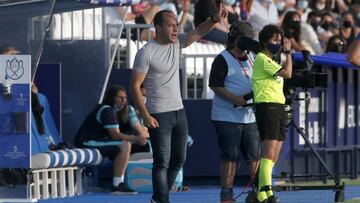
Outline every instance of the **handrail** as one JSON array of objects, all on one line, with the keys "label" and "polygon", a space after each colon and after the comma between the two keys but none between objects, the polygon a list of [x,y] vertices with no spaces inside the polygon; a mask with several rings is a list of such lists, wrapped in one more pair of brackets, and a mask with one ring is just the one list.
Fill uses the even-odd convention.
[{"label": "handrail", "polygon": [[56,0],[53,0],[53,3],[52,3],[49,15],[49,19],[45,28],[45,32],[42,39],[36,56],[34,65],[32,69],[31,80],[31,84],[33,83],[37,70],[40,60],[44,46],[45,42],[45,38],[46,39],[48,34],[49,34],[51,22],[52,22],[52,18],[54,13],[54,9],[56,4]]},{"label": "handrail", "polygon": [[[99,104],[102,103],[105,93],[106,89],[110,76],[112,70],[113,64],[115,60],[116,55],[119,44],[120,39],[121,37],[122,31],[124,27],[126,21],[124,20],[123,20],[117,38],[114,51],[112,55],[111,61],[110,61],[105,80],[103,85],[102,88],[101,94],[98,102]],[[124,12],[123,18],[122,19],[126,19],[127,13],[128,12]],[[126,8],[127,11],[128,7],[128,5]]]}]

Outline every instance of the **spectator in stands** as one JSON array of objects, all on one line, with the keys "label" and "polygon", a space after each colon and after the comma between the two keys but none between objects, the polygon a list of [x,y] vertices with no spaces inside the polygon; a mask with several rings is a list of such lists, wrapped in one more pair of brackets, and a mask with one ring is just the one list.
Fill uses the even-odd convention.
[{"label": "spectator in stands", "polygon": [[353,41],[348,50],[348,61],[354,65],[360,67],[360,34],[358,34],[356,39]]},{"label": "spectator in stands", "polygon": [[306,22],[308,18],[308,14],[312,11],[310,7],[309,9],[309,4],[308,0],[298,0],[296,6],[296,11],[300,14],[301,18],[302,23],[303,22]]},{"label": "spectator in stands", "polygon": [[241,20],[247,20],[248,18],[248,16],[251,10],[252,5],[254,0],[238,0],[236,4],[235,5],[235,10],[240,17]]},{"label": "spectator in stands", "polygon": [[249,21],[256,33],[256,35],[258,35],[265,25],[272,24],[279,25],[280,21],[279,22],[279,17],[277,9],[275,5],[272,1],[273,0],[255,0],[252,5],[252,7],[250,13]]},{"label": "spectator in stands", "polygon": [[241,48],[237,46],[240,37],[246,37],[253,38],[255,34],[250,24],[244,21],[240,21],[233,24],[230,28],[227,41],[227,48],[216,57],[212,65],[209,82],[209,86],[215,93],[212,105],[212,110],[211,119],[214,123],[218,138],[221,155],[220,173],[221,189],[220,198],[222,202],[235,203],[233,196],[233,183],[237,168],[236,164],[239,159],[241,152],[249,167],[249,172],[251,180],[255,178],[257,170],[260,153],[259,143],[260,143],[259,135],[256,124],[253,106],[238,108],[234,108],[235,105],[240,107],[247,104],[247,101],[252,93],[251,85],[252,67],[255,55],[251,52],[248,52],[246,47]]},{"label": "spectator in stands", "polygon": [[231,25],[236,22],[240,20],[240,18],[238,14],[237,15],[236,11],[234,7],[234,3],[235,5],[236,0],[222,0],[223,5],[224,7],[228,12],[228,24]]},{"label": "spectator in stands", "polygon": [[330,7],[332,12],[338,13],[340,14],[348,11],[349,9],[349,4],[348,6],[349,2],[346,0],[347,1],[341,0],[332,0],[328,1],[330,2]]},{"label": "spectator in stands", "polygon": [[347,12],[342,15],[343,16],[342,18],[343,24],[340,30],[340,36],[342,36],[347,42],[347,44],[351,44],[359,32],[359,28],[355,25],[355,21],[353,16],[351,12]]},{"label": "spectator in stands", "polygon": [[161,11],[162,10],[168,10],[172,11],[176,16],[178,13],[175,3],[173,0],[166,0],[160,4]]},{"label": "spectator in stands", "polygon": [[[150,25],[152,22],[156,13],[160,11],[160,7],[157,5],[158,1],[159,0],[145,0],[147,1],[143,1],[140,5],[132,6],[132,12],[136,14],[135,21],[136,24],[145,24]],[[132,32],[132,39],[134,40],[147,41],[152,39],[155,37],[155,33],[153,29],[149,29],[141,28],[139,30],[140,36],[137,35],[137,29],[133,29]]]},{"label": "spectator in stands", "polygon": [[[135,104],[149,130],[153,153],[153,193],[151,202],[169,203],[169,192],[181,167],[182,167],[185,160],[187,139],[188,133],[186,115],[182,102],[180,91],[179,72],[179,67],[180,49],[185,47],[198,40],[204,35],[211,31],[221,19],[226,19],[227,13],[221,4],[217,13],[209,19],[201,24],[194,30],[186,34],[178,35],[178,23],[176,15],[172,11],[164,10],[157,13],[154,19],[154,24],[156,32],[156,36],[154,40],[147,43],[138,51],[134,62],[131,82],[130,85]],[[147,92],[147,101],[145,106],[141,92],[140,86],[143,83]]]},{"label": "spectator in stands", "polygon": [[135,18],[136,17],[134,13],[132,13],[130,8],[129,7],[119,6],[109,6],[111,7],[106,7],[104,8],[105,14],[105,22],[109,24],[121,24],[123,17],[126,13],[125,21],[133,21]]},{"label": "spectator in stands", "polygon": [[109,89],[102,103],[96,106],[94,110],[89,113],[78,132],[75,139],[75,143],[77,147],[92,148],[97,148],[103,156],[113,160],[113,172],[114,176],[111,191],[115,193],[126,194],[136,194],[136,191],[129,188],[124,182],[124,175],[128,162],[130,154],[132,142],[141,145],[145,145],[147,142],[146,138],[147,134],[143,133],[135,136],[123,133],[119,129],[122,127],[118,125],[127,118],[128,109],[126,108],[127,104],[127,97],[125,89],[120,86],[114,86]]},{"label": "spectator in stands", "polygon": [[314,11],[318,12],[322,14],[328,12],[330,12],[331,7],[330,3],[332,2],[325,0],[312,0],[310,4],[310,8]]},{"label": "spectator in stands", "polygon": [[[261,157],[259,171],[259,181],[257,199],[258,202],[277,202],[272,190],[272,170],[277,160],[284,140],[285,140],[286,126],[285,99],[283,91],[284,78],[290,78],[292,74],[292,60],[290,52],[291,47],[291,43],[289,39],[283,37],[283,33],[280,28],[274,25],[268,25],[263,28],[259,35],[259,40],[262,51],[258,53],[255,59],[252,79],[252,83],[256,112],[255,112],[257,124],[261,140]],[[273,60],[274,55],[280,51],[286,53],[286,59],[283,66]]]},{"label": "spectator in stands", "polygon": [[[218,9],[220,4],[223,5],[223,3],[219,0],[198,0],[195,6],[194,22],[196,27],[197,27],[202,23],[206,21],[216,13]],[[214,29],[210,32],[201,38],[203,39],[214,42],[224,44],[226,43],[227,35],[230,26],[228,20],[229,19],[223,19],[218,23],[216,24]]]},{"label": "spectator in stands", "polygon": [[327,13],[323,13],[321,21],[322,21],[322,23],[321,28],[326,32],[332,33],[330,35],[330,36],[334,35],[339,34],[338,26],[335,21],[333,14],[329,12],[325,12]]},{"label": "spectator in stands", "polygon": [[285,37],[291,40],[291,48],[295,50],[296,51],[300,51],[304,50],[304,47],[300,39],[301,33],[301,18],[299,14],[295,11],[291,11],[287,12],[282,23],[281,27],[284,32]]},{"label": "spectator in stands", "polygon": [[339,34],[339,29],[338,31],[337,27],[334,22],[334,19],[331,13],[327,12],[325,13],[323,13],[321,19],[321,26],[318,27],[317,31],[320,42],[321,43],[323,48],[325,49],[326,45],[326,44],[331,36],[338,34]]},{"label": "spectator in stands", "polygon": [[[178,16],[178,19],[180,19],[179,23],[180,33],[187,31],[192,30],[192,26],[193,27],[191,22],[189,22],[189,18],[193,20],[193,16],[189,13],[190,11],[190,0],[170,0],[166,2],[165,2],[160,5],[162,11],[163,10],[170,10],[174,12],[174,14]],[[190,25],[188,27],[188,22]],[[190,28],[187,28],[189,27],[190,26]]]},{"label": "spectator in stands", "polygon": [[279,11],[279,22],[283,22],[283,20],[286,14],[291,11],[295,11],[296,1],[297,0],[279,0],[277,1],[278,2],[274,1],[278,11]]},{"label": "spectator in stands", "polygon": [[347,45],[346,47],[347,43],[346,41],[342,36],[338,35],[333,35],[328,41],[325,53],[329,52],[346,53]]},{"label": "spectator in stands", "polygon": [[304,22],[301,23],[301,29],[300,38],[301,42],[306,50],[309,50],[311,54],[314,54],[319,55],[323,53],[323,50],[319,41],[318,36],[315,30],[318,26],[319,25],[321,20],[321,16],[320,15],[316,15],[316,12],[310,12],[308,15],[308,19],[306,23]]},{"label": "spectator in stands", "polygon": [[312,11],[308,14],[307,23],[311,25],[316,33],[318,33],[318,29],[320,25],[321,27],[321,16],[322,18],[321,14],[315,11]]}]

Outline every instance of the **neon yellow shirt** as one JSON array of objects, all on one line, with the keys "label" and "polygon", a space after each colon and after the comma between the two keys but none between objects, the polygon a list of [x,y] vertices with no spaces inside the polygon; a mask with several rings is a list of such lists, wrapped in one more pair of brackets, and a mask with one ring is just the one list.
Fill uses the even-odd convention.
[{"label": "neon yellow shirt", "polygon": [[269,57],[263,53],[259,52],[256,56],[253,67],[252,86],[254,94],[254,99],[255,103],[274,103],[285,104],[285,99],[283,91],[283,86],[284,82],[283,78],[277,75],[277,74],[283,67],[274,61]]}]

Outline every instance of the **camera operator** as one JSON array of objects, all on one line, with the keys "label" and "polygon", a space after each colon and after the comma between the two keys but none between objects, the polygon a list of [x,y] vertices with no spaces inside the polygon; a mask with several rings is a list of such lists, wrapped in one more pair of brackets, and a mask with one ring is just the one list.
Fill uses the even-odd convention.
[{"label": "camera operator", "polygon": [[221,183],[221,189],[220,196],[221,202],[235,202],[232,189],[234,178],[236,171],[236,163],[241,152],[249,166],[250,178],[254,179],[257,171],[258,162],[260,154],[259,149],[260,141],[252,105],[246,105],[248,100],[252,99],[251,79],[253,70],[254,54],[245,50],[247,49],[239,43],[240,37],[246,37],[253,38],[255,34],[251,26],[248,22],[240,21],[232,24],[229,31],[226,44],[227,48],[220,53],[215,59],[212,65],[209,82],[209,86],[215,93],[212,105],[212,113],[211,118],[215,126],[218,138],[218,142],[221,153],[220,175]]},{"label": "camera operator", "polygon": [[[286,125],[285,102],[285,97],[283,91],[284,78],[290,78],[292,74],[292,61],[290,52],[291,44],[290,40],[284,37],[283,33],[280,28],[274,25],[266,25],[259,34],[260,47],[261,51],[257,54],[254,63],[254,67],[252,79],[252,86],[254,93],[254,99],[256,111],[256,118],[261,140],[261,156],[259,174],[259,180],[257,199],[258,202],[278,202],[272,191],[272,170],[276,162],[284,140],[285,140]],[[273,59],[283,51],[286,55],[286,59],[283,66]]]}]

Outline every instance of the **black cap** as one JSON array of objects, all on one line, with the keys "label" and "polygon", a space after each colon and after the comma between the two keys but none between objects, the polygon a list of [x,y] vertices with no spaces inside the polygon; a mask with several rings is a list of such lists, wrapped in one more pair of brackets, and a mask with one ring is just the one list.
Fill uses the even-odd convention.
[{"label": "black cap", "polygon": [[250,23],[246,21],[238,21],[234,23],[233,23],[230,28],[228,35],[228,37],[247,37],[251,38],[255,37],[255,33]]}]

